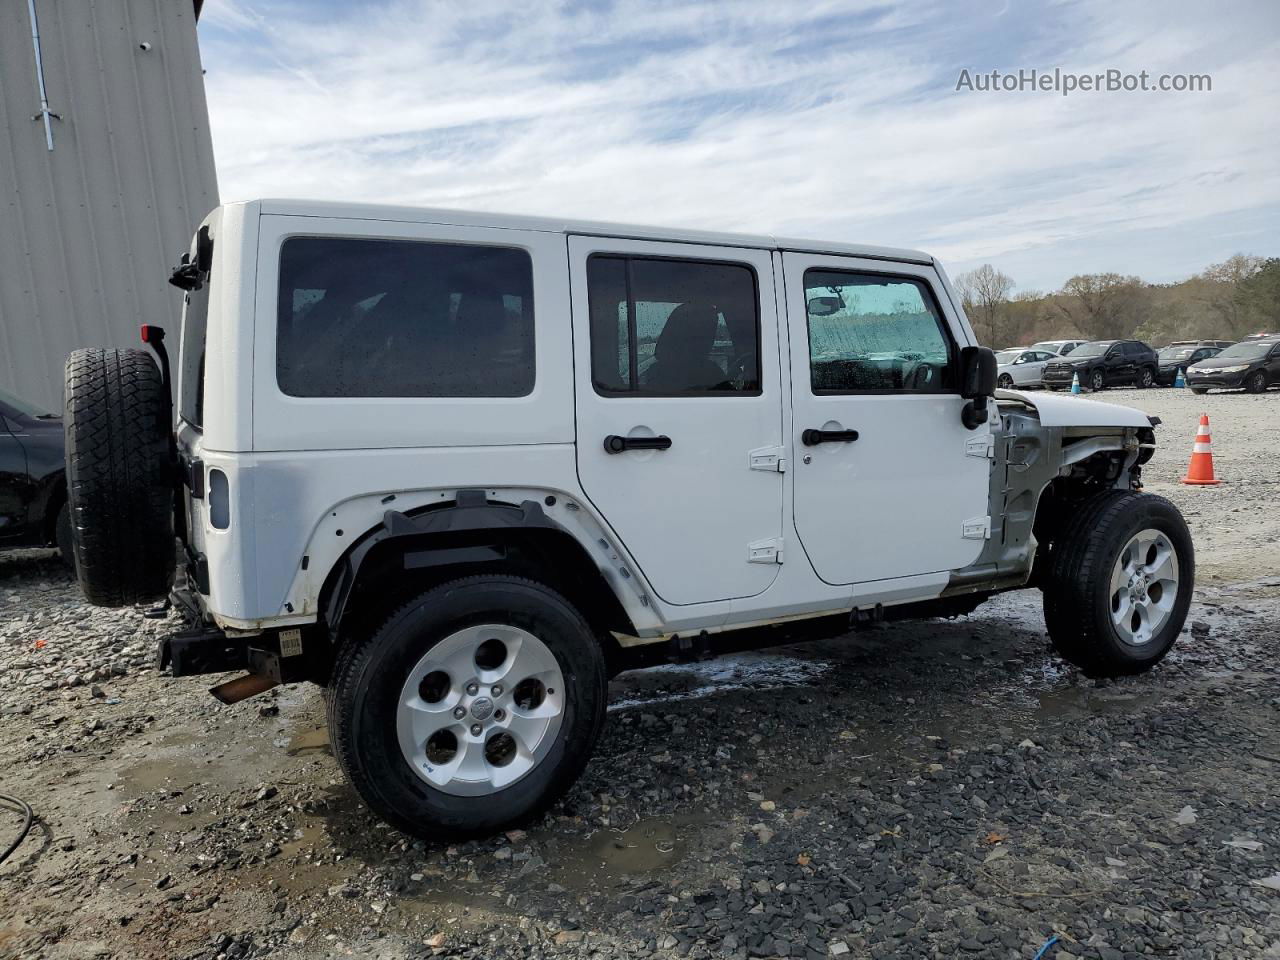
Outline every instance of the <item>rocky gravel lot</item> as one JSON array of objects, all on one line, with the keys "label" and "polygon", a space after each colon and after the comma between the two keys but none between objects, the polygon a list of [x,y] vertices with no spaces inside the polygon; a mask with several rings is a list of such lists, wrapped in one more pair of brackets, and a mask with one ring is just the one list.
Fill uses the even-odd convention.
[{"label": "rocky gravel lot", "polygon": [[[1049,958],[1280,958],[1280,396],[1209,395],[1161,389],[1106,394],[1164,417],[1159,452],[1147,469],[1148,490],[1170,496],[1186,513],[1199,547],[1199,586],[1187,632],[1171,657],[1147,677],[1091,683],[1049,653],[1034,591],[1001,595],[967,618],[879,628],[841,639],[624,674],[614,682],[610,717],[595,759],[569,798],[528,830],[452,847],[425,846],[375,822],[337,775],[316,690],[291,687],[224,708],[196,680],[164,680],[149,665],[164,620],[86,606],[54,555],[34,550],[0,556],[0,790],[31,802],[39,821],[0,873],[0,958],[588,957],[1027,957],[1056,934]],[[1200,409],[1210,412],[1221,487],[1180,486]],[[19,821],[0,811],[0,848]]]}]

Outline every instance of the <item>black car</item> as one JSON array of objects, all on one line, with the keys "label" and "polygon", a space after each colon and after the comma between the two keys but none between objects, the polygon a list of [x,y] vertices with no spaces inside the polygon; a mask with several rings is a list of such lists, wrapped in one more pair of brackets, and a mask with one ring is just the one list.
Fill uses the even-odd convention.
[{"label": "black car", "polygon": [[1077,347],[1066,356],[1047,363],[1042,374],[1042,383],[1048,389],[1055,390],[1070,386],[1074,376],[1078,376],[1082,389],[1098,391],[1110,386],[1127,385],[1149,387],[1155,384],[1159,363],[1156,352],[1145,343],[1135,340],[1105,340],[1088,342]]},{"label": "black car", "polygon": [[1228,347],[1213,357],[1199,362],[1185,370],[1188,386],[1196,393],[1204,393],[1213,388],[1244,388],[1247,392],[1262,393],[1271,386],[1280,385],[1280,336],[1245,340]]},{"label": "black car", "polygon": [[63,425],[61,417],[0,391],[0,548],[57,546],[66,562],[71,563],[71,536],[66,494]]},{"label": "black car", "polygon": [[1170,386],[1175,383],[1178,370],[1182,369],[1185,375],[1186,368],[1193,364],[1216,355],[1222,350],[1225,344],[1172,344],[1157,351],[1159,364],[1155,381],[1161,385]]}]

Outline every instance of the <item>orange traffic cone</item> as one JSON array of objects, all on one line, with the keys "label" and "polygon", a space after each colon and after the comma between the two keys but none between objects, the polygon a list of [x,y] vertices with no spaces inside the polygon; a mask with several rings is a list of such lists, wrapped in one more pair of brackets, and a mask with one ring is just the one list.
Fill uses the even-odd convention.
[{"label": "orange traffic cone", "polygon": [[1201,414],[1199,425],[1187,474],[1182,480],[1183,484],[1196,485],[1217,485],[1220,481],[1215,477],[1212,454],[1208,414]]}]

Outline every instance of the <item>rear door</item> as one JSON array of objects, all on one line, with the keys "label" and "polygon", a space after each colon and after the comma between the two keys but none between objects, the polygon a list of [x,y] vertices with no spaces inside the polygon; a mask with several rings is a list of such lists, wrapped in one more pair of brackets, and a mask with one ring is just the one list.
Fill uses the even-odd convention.
[{"label": "rear door", "polygon": [[774,581],[782,558],[782,401],[779,382],[778,328],[771,255],[764,250],[575,236],[569,239],[575,365],[578,473],[584,491],[628,549],[660,598],[673,605],[756,596]]},{"label": "rear door", "polygon": [[988,509],[990,424],[968,431],[961,422],[962,400],[957,389],[957,348],[968,340],[933,267],[854,258],[785,253],[784,264],[794,414],[791,441],[795,454],[793,517],[802,545],[820,578],[831,584],[858,583],[952,570],[975,562],[990,531]]}]

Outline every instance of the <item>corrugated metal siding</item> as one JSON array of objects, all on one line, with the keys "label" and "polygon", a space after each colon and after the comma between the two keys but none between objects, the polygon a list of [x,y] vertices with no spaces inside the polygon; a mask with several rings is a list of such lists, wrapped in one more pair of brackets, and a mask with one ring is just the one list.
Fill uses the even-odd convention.
[{"label": "corrugated metal siding", "polygon": [[54,121],[54,151],[47,151],[42,124],[30,119],[40,109],[26,0],[0,2],[0,320],[0,388],[55,409],[61,408],[62,368],[66,355],[78,346],[136,346],[138,324],[149,321],[175,328],[182,297],[166,280],[199,221],[219,203],[193,6],[179,0],[36,0],[46,84]]}]

